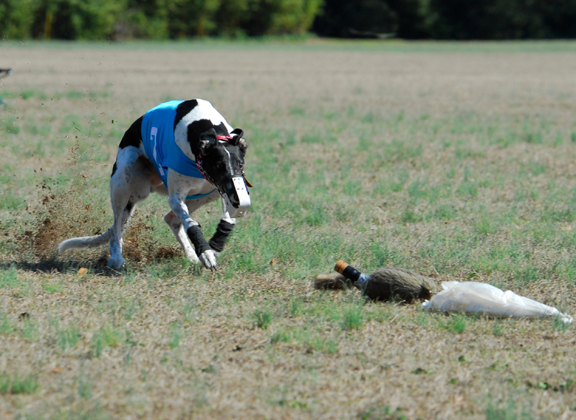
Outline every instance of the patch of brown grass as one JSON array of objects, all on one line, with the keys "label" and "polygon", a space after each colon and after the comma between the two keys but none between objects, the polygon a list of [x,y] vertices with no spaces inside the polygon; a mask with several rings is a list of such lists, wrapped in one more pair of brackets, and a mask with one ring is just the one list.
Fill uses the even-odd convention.
[{"label": "patch of brown grass", "polygon": [[[220,271],[210,273],[174,263],[182,253],[174,244],[161,244],[147,216],[159,217],[167,209],[151,200],[140,208],[126,237],[125,256],[131,264],[119,274],[104,270],[108,249],[67,254],[65,261],[88,267],[87,273],[63,268],[63,260],[38,261],[51,257],[59,240],[102,232],[112,224],[107,195],[107,180],[121,133],[138,116],[165,98],[201,97],[209,99],[226,116],[259,140],[264,153],[247,155],[251,166],[270,158],[278,167],[290,164],[287,183],[306,173],[308,185],[297,185],[286,201],[297,199],[300,189],[318,183],[330,189],[349,165],[357,194],[333,197],[324,214],[345,213],[331,224],[306,229],[314,234],[335,231],[352,243],[362,244],[353,265],[371,257],[373,244],[383,237],[408,268],[446,280],[472,279],[491,283],[572,313],[576,311],[574,284],[557,276],[524,282],[500,266],[471,270],[470,258],[486,255],[519,234],[527,245],[512,251],[530,252],[532,265],[543,272],[573,254],[566,222],[551,225],[556,235],[532,238],[524,232],[534,223],[532,211],[548,205],[536,196],[514,203],[513,197],[528,185],[542,192],[557,183],[570,192],[576,176],[571,139],[576,96],[573,80],[576,59],[573,53],[445,53],[326,50],[215,49],[205,48],[145,50],[115,47],[69,49],[35,46],[3,48],[2,55],[18,72],[4,82],[2,89],[44,91],[49,99],[15,99],[1,111],[22,121],[43,120],[55,127],[47,138],[30,135],[23,127],[18,136],[2,137],[2,168],[10,165],[30,204],[23,215],[1,211],[8,241],[20,234],[20,242],[0,262],[0,373],[38,376],[40,389],[33,395],[1,395],[0,417],[185,419],[234,418],[406,418],[485,419],[487,407],[493,406],[514,418],[524,410],[532,418],[573,418],[576,401],[575,329],[544,320],[500,320],[424,313],[419,306],[363,302],[358,291],[326,292],[311,289],[308,279],[288,274],[298,260],[278,262],[257,273],[226,273],[226,254]],[[483,184],[476,192],[488,219],[514,206],[518,217],[484,234],[477,249],[442,260],[445,245],[433,241],[441,234],[473,238],[477,217],[427,221],[423,217],[433,205],[405,191],[413,181],[425,179],[431,187],[447,184],[454,190],[465,181],[465,168],[484,181],[508,176],[501,188]],[[477,141],[488,120],[503,139],[502,127],[554,123],[565,142],[557,145],[522,142],[503,147]],[[270,220],[277,202],[261,200],[270,174],[254,171],[254,200],[263,224],[292,232],[291,220]],[[361,134],[375,140],[376,152],[396,139],[421,148],[420,156],[402,156],[403,150],[391,148],[385,157],[360,148]],[[441,129],[452,115],[478,115],[464,131]],[[374,132],[380,119],[399,118],[400,113],[418,128],[389,126],[386,133]],[[65,183],[38,189],[27,177],[42,162],[36,177],[65,178]],[[110,95],[74,100],[56,95],[68,90],[108,91]],[[408,175],[404,189],[376,194],[380,181],[393,183],[403,171]],[[67,168],[67,157],[53,153],[61,140],[68,149],[77,144],[84,148]],[[460,211],[474,204],[473,197],[452,195],[441,199]],[[57,131],[67,115],[76,115],[81,124],[69,134]],[[518,177],[535,161],[547,171],[531,178]],[[302,136],[334,134],[326,143],[301,143]],[[354,329],[342,327],[347,312],[362,317]],[[254,324],[255,312],[270,316],[266,330]],[[328,269],[340,255],[330,255],[325,266],[314,267],[314,273]],[[91,159],[93,149],[109,153],[108,161]],[[402,220],[412,197],[414,222]],[[45,142],[45,157],[36,156],[37,146]],[[290,149],[287,133],[293,133],[295,145]],[[244,248],[261,246],[256,238]],[[221,66],[223,56],[235,66]],[[419,120],[433,121],[418,127]],[[508,262],[506,254],[496,262]]]}]

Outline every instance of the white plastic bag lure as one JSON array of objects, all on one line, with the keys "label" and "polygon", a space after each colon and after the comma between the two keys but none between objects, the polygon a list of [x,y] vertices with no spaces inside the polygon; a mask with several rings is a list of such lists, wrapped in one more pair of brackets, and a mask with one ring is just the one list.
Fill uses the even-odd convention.
[{"label": "white plastic bag lure", "polygon": [[434,296],[430,301],[425,301],[422,308],[429,310],[451,312],[482,313],[488,315],[502,317],[559,317],[563,323],[572,323],[572,317],[559,311],[555,308],[518,295],[509,290],[505,292],[498,288],[485,283],[448,281],[442,283],[443,291]]}]

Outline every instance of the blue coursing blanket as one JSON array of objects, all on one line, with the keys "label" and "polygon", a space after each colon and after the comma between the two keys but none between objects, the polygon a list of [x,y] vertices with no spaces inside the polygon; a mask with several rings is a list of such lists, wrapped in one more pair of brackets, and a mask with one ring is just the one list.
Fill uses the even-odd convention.
[{"label": "blue coursing blanket", "polygon": [[[167,173],[167,169],[170,168],[176,172],[186,176],[205,179],[194,161],[184,154],[180,147],[176,144],[174,134],[174,122],[176,114],[176,108],[184,101],[170,101],[161,104],[150,110],[144,115],[141,128],[141,134],[145,152],[148,159],[152,162],[164,185],[168,188]],[[187,197],[187,199],[199,198],[211,193],[192,196]]]}]

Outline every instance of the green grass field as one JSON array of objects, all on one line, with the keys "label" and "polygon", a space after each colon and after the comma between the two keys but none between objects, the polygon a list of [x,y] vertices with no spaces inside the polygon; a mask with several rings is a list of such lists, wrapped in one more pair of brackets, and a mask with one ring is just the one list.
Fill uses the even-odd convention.
[{"label": "green grass field", "polygon": [[[498,319],[426,313],[416,304],[365,302],[357,292],[318,292],[310,286],[315,274],[328,273],[340,258],[367,272],[386,266],[405,267],[438,280],[483,281],[575,314],[576,242],[576,59],[574,42],[457,43],[337,42],[313,39],[234,42],[218,41],[167,43],[0,43],[0,67],[12,67],[15,74],[1,81],[0,121],[0,419],[192,419],[201,418],[284,419],[576,419],[575,329],[553,320]],[[189,265],[161,217],[169,210],[165,197],[151,196],[139,209],[125,243],[126,268],[119,272],[106,269],[107,247],[56,256],[56,245],[65,238],[103,233],[112,223],[107,186],[118,143],[131,122],[161,101],[196,97],[210,100],[232,125],[243,128],[249,145],[245,172],[252,183],[252,209],[238,224],[214,273]],[[208,237],[215,229],[221,212],[219,203],[195,213]]]}]

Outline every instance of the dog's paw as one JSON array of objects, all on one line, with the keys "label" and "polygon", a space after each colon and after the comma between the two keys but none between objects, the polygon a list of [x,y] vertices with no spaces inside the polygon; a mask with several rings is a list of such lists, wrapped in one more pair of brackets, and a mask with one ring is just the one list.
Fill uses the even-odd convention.
[{"label": "dog's paw", "polygon": [[185,255],[186,257],[191,263],[196,264],[200,263],[200,261],[196,254],[193,250],[191,250],[188,252],[185,251]]},{"label": "dog's paw", "polygon": [[217,267],[216,256],[213,250],[210,249],[205,251],[198,257],[204,266],[205,267],[212,270],[216,268]]},{"label": "dog's paw", "polygon": [[120,256],[121,257],[110,257],[107,264],[108,266],[109,267],[113,269],[118,270],[125,264],[125,262],[124,258]]}]

